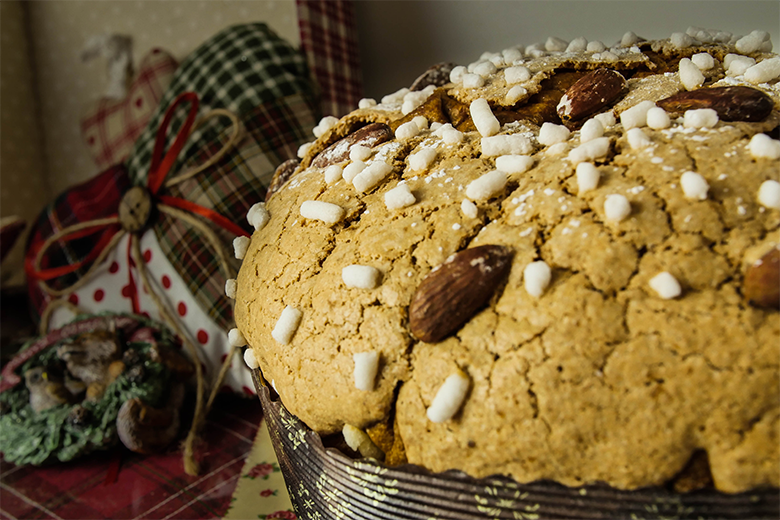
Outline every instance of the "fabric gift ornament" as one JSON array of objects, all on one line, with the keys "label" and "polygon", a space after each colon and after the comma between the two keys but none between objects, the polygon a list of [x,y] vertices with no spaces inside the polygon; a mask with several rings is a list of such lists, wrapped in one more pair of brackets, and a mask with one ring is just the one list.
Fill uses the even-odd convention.
[{"label": "fabric gift ornament", "polygon": [[[100,269],[104,260],[125,238],[127,259],[128,293],[133,313],[141,313],[136,278],[133,274],[133,266],[146,294],[152,299],[159,315],[182,339],[194,361],[202,357],[166,302],[158,295],[150,283],[145,255],[141,253],[141,235],[160,213],[183,220],[204,236],[211,245],[211,253],[219,257],[225,279],[232,277],[235,270],[230,265],[222,240],[197,217],[203,218],[234,236],[249,236],[246,231],[215,211],[188,200],[166,194],[165,188],[186,181],[219,161],[238,142],[241,127],[236,117],[225,110],[212,110],[200,122],[213,117],[226,116],[233,121],[233,132],[226,145],[201,166],[171,178],[167,178],[171,167],[192,130],[198,110],[198,97],[193,93],[185,93],[178,97],[168,111],[159,130],[146,186],[134,186],[126,190],[115,213],[69,226],[54,234],[37,247],[31,248],[28,257],[28,273],[30,280],[36,280],[39,288],[54,297],[65,296],[89,282]],[[203,403],[204,381],[203,369],[200,362],[195,363],[195,372],[198,380],[196,409],[192,429],[185,445],[185,466],[190,474],[196,472],[192,449],[197,429],[216,394],[219,384],[229,366],[235,349],[230,349],[207,403]],[[50,247],[59,242],[77,240],[96,233],[100,234],[96,245],[83,259],[72,264],[56,267],[47,267],[46,255]],[[165,136],[174,110],[182,103],[190,103],[188,116],[167,153],[163,148]],[[49,281],[73,272],[87,264],[92,264],[88,271],[70,287],[59,289],[49,286]],[[48,316],[45,312],[41,322],[46,323]],[[56,307],[50,303],[48,311]]]},{"label": "fabric gift ornament", "polygon": [[[298,147],[311,138],[311,131],[318,119],[317,100],[303,56],[261,23],[231,26],[204,42],[182,62],[147,128],[138,139],[125,165],[114,165],[92,180],[71,188],[41,213],[28,242],[28,271],[44,240],[74,224],[115,216],[122,196],[133,185],[147,185],[147,177],[158,140],[171,148],[176,135],[160,136],[158,131],[167,115],[170,128],[181,128],[189,114],[185,104],[168,111],[183,92],[196,92],[203,112],[224,108],[238,117],[245,132],[229,153],[194,177],[163,186],[163,193],[210,209],[249,230],[245,214],[254,203],[262,201],[277,165],[296,156]],[[139,234],[140,248],[155,290],[166,295],[170,308],[199,347],[209,375],[217,371],[230,350],[225,332],[233,327],[232,302],[224,294],[226,280],[220,266],[220,260],[204,235],[184,220],[162,212],[155,213],[150,233]],[[51,315],[51,326],[59,326],[71,319],[72,313],[62,308],[69,301],[90,312],[131,310],[130,297],[135,293],[141,311],[156,315],[156,306],[147,293],[137,292],[128,279],[136,264],[126,253],[129,246],[125,235],[86,282],[62,295]],[[47,282],[53,289],[66,290],[82,279],[107,242],[106,234],[115,233],[119,225],[100,234],[88,229],[50,246],[42,259],[42,267],[68,270]],[[207,125],[195,126],[171,168],[174,172],[191,169],[205,162],[227,144],[233,134],[233,122],[225,118],[211,118]],[[251,379],[242,363],[236,363],[225,376],[225,389],[253,394]],[[52,297],[38,286],[38,279],[28,276],[31,303],[39,316],[45,312]],[[204,220],[229,250],[235,236]]]},{"label": "fabric gift ornament", "polygon": [[[160,316],[151,294],[163,295],[169,314],[175,316],[189,341],[198,347],[205,374],[213,381],[217,372],[224,373],[224,388],[253,395],[251,379],[244,363],[228,361],[234,350],[229,344],[226,331],[233,327],[232,302],[225,295],[226,274],[221,266],[225,256],[230,264],[238,262],[228,253],[219,258],[207,237],[186,220],[171,213],[188,211],[172,207],[169,212],[152,209],[150,223],[136,236],[151,290],[138,286],[140,264],[126,232],[113,247],[106,247],[121,227],[115,221],[122,196],[133,186],[148,186],[148,173],[157,149],[173,148],[177,137],[159,132],[165,119],[169,128],[182,128],[191,114],[185,102],[174,108],[177,98],[185,92],[196,92],[203,112],[222,108],[237,116],[244,131],[229,152],[196,175],[171,183],[171,173],[158,194],[189,201],[249,230],[246,215],[250,207],[263,199],[277,165],[295,156],[299,146],[311,138],[311,130],[318,119],[317,100],[303,56],[261,23],[231,26],[207,40],[183,61],[145,131],[138,138],[125,164],[113,166],[90,181],[70,189],[44,210],[28,241],[27,266],[29,273],[45,240],[72,225],[98,219],[114,219],[103,223],[104,228],[84,229],[52,244],[41,258],[41,270],[61,269],[61,273],[50,272],[46,285],[61,292],[55,298],[46,292],[33,272],[28,275],[30,298],[36,311],[55,328],[68,321],[73,313],[64,308],[75,305],[90,312],[110,311],[132,311],[135,301],[140,312]],[[222,117],[210,119],[206,125],[195,126],[170,167],[170,172],[188,171],[207,161],[232,140],[235,122]],[[209,228],[228,251],[235,235],[200,215],[186,213]],[[83,282],[94,263],[98,265]],[[99,260],[99,251],[109,251]]]},{"label": "fabric gift ornament", "polygon": [[171,81],[178,66],[177,61],[166,51],[155,48],[145,55],[141,61],[137,74],[130,86],[127,96],[122,99],[101,98],[85,110],[80,122],[81,132],[90,153],[97,166],[102,170],[126,160],[137,138],[141,135],[158,106]]},{"label": "fabric gift ornament", "polygon": [[[312,138],[311,130],[319,119],[318,100],[303,56],[261,22],[228,27],[205,42],[182,62],[149,125],[137,141],[125,165],[134,184],[144,184],[158,136],[157,131],[166,115],[166,109],[184,92],[197,92],[202,110],[225,109],[239,117],[247,136],[221,161],[202,174],[169,187],[170,194],[211,208],[233,221],[246,225],[246,213],[253,204],[263,200],[277,165],[297,156],[298,147]],[[224,295],[225,280],[211,274],[219,270],[219,263],[205,240],[182,221],[163,214],[154,227],[158,248],[176,269],[187,291],[195,297],[200,308],[225,331],[233,327],[232,304]],[[224,146],[231,134],[224,118],[219,118],[195,129],[179,154],[173,171],[181,171],[202,163]],[[182,125],[188,113],[183,108],[173,111],[169,125],[175,129]],[[251,379],[244,375],[242,384],[232,388],[253,393]],[[167,136],[165,145],[170,146],[173,136]],[[235,237],[225,235],[226,245]],[[200,332],[197,327],[191,331],[196,335]],[[219,364],[221,352],[214,358]]]}]

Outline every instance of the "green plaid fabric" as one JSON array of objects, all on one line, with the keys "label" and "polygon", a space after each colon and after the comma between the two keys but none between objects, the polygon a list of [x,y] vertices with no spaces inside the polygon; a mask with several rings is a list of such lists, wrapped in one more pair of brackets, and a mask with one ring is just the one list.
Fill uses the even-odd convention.
[{"label": "green plaid fabric", "polygon": [[[254,107],[243,120],[247,135],[237,147],[205,172],[168,188],[166,194],[188,200],[202,206],[212,208],[220,214],[248,229],[246,214],[251,205],[261,200],[277,166],[283,161],[296,156],[298,146],[307,140],[311,129],[316,123],[313,115],[315,108],[307,98],[298,93]],[[184,280],[203,308],[222,327],[229,326],[232,318],[231,301],[224,296],[225,277],[219,271],[219,263],[210,245],[199,232],[180,220],[161,214],[155,229],[161,249],[182,274]],[[183,165],[184,170],[200,164],[222,147],[227,140],[229,132],[225,131],[215,140],[202,146]],[[224,242],[232,259],[232,241],[234,237],[216,226],[210,226]],[[240,264],[235,260],[232,266],[236,271]]]},{"label": "green plaid fabric", "polygon": [[[133,184],[145,185],[157,130],[167,109],[179,94],[189,91],[196,92],[201,100],[199,116],[213,108],[225,108],[237,114],[246,131],[243,140],[216,164],[185,181],[163,189],[160,194],[181,198],[213,210],[250,232],[251,228],[244,217],[254,203],[262,201],[275,169],[283,161],[295,157],[299,145],[311,139],[311,130],[319,120],[318,101],[303,57],[262,23],[229,27],[202,45],[182,63],[147,128],[137,142],[126,163]],[[231,302],[224,296],[225,274],[221,272],[216,254],[204,237],[187,223],[160,213],[154,228],[159,244],[171,263],[177,270],[202,308],[224,329],[233,325]],[[228,118],[214,118],[193,132],[168,176],[172,176],[204,162],[222,148],[231,131]],[[187,113],[187,105],[177,110],[168,131],[166,149],[170,146]],[[195,216],[217,233],[232,259],[232,236],[201,217]]]},{"label": "green plaid fabric", "polygon": [[[316,99],[316,89],[311,81],[304,57],[263,23],[256,23],[229,27],[201,45],[182,62],[144,133],[138,138],[126,164],[131,179],[137,184],[144,183],[151,160],[156,133],[167,109],[178,95],[187,91],[197,92],[200,99],[200,115],[213,108],[225,108],[241,117],[260,105],[297,93],[312,101]],[[208,125],[194,131],[173,169],[177,172],[182,162],[192,157],[205,142],[213,140],[229,123],[223,120],[211,120]],[[167,149],[186,116],[188,107],[184,106],[178,110],[169,127]]]}]

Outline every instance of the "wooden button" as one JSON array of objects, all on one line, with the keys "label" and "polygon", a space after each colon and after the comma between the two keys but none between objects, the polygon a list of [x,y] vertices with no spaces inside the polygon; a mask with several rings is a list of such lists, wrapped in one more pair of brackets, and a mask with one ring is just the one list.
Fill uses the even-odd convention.
[{"label": "wooden button", "polygon": [[129,232],[136,232],[142,229],[148,221],[152,205],[150,196],[147,190],[139,185],[130,189],[125,193],[119,206],[119,217],[122,228]]}]

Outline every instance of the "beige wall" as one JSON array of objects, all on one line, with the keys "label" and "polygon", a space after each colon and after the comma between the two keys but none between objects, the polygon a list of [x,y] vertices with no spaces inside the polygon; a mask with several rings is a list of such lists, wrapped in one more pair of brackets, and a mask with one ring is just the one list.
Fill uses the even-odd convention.
[{"label": "beige wall", "polygon": [[[30,223],[36,218],[38,212],[50,198],[50,191],[46,182],[42,150],[41,130],[38,124],[34,69],[31,62],[32,55],[30,50],[26,14],[20,2],[1,1],[0,6],[0,217],[18,216]],[[2,281],[18,284],[23,283],[22,267],[25,236],[22,236],[2,265]]]}]

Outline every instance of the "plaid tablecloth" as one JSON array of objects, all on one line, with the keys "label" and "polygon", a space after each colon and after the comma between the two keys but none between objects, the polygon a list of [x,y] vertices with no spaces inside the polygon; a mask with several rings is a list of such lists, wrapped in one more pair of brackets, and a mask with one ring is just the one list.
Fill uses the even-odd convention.
[{"label": "plaid tablecloth", "polygon": [[[0,466],[0,518],[15,519],[51,518],[56,519],[151,519],[174,518],[185,519],[222,518],[230,505],[237,482],[242,478],[246,461],[250,454],[262,415],[258,399],[244,399],[229,395],[220,395],[205,425],[203,436],[208,453],[204,460],[204,471],[197,477],[188,476],[183,471],[181,453],[176,450],[153,456],[138,455],[123,448],[91,455],[71,462],[42,467],[27,466],[17,467],[3,462]],[[110,474],[117,461],[121,461],[115,482],[111,482]]]}]

